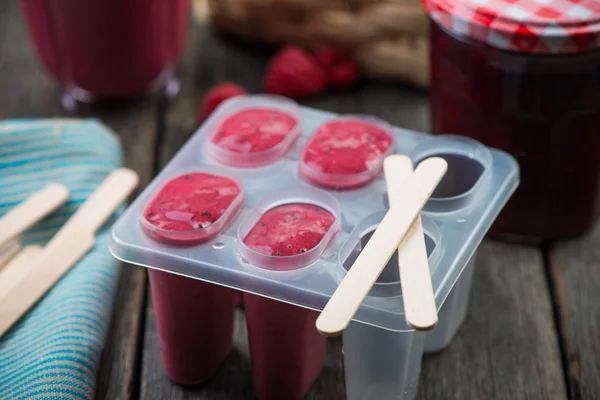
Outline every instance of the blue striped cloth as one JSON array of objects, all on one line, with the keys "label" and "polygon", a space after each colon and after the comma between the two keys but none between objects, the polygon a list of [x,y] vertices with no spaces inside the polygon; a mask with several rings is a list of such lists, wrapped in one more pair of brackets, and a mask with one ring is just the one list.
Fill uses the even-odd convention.
[{"label": "blue striped cloth", "polygon": [[[106,226],[98,233],[95,247],[23,318],[6,334],[0,338],[0,399],[91,399],[94,395],[96,373],[114,298],[120,265],[108,252],[108,230]],[[96,120],[7,120],[0,123],[0,216],[49,182],[58,182],[70,188],[70,200],[63,207],[21,236],[22,243],[43,245],[85,200],[111,171],[122,165],[122,152],[118,138]]]}]

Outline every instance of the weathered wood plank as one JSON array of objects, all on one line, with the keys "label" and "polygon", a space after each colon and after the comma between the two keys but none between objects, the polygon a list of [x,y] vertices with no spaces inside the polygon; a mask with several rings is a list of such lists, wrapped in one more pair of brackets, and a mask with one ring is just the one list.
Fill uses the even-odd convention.
[{"label": "weathered wood plank", "polygon": [[[141,186],[145,186],[154,174],[154,159],[157,128],[158,100],[154,98],[133,102],[125,102],[97,107],[85,107],[72,114],[65,112],[60,105],[60,87],[43,69],[36,59],[16,0],[0,3],[0,89],[0,118],[17,117],[33,118],[62,116],[91,117],[100,118],[120,136],[124,148],[125,164],[140,174]],[[98,373],[96,398],[113,400],[135,398],[138,390],[140,342],[143,319],[145,287],[145,270],[124,265],[115,300],[115,305]]]},{"label": "weathered wood plank", "polygon": [[[115,304],[100,365],[96,390],[96,399],[117,400],[137,399],[139,393],[140,365],[145,313],[146,270],[144,268],[123,264],[114,304]],[[136,191],[136,195],[150,182],[156,172],[156,149],[159,137],[159,120],[161,96],[157,94],[144,99],[128,102],[121,102],[93,107],[79,111],[80,115],[100,117],[103,122],[114,130],[120,137],[123,145],[125,166],[134,169],[140,176],[140,184]]]},{"label": "weathered wood plank", "polygon": [[[117,289],[112,317],[109,326],[107,338],[99,367],[96,390],[96,400],[118,400],[137,399],[139,394],[141,349],[143,345],[143,338],[145,311],[146,269],[122,263],[121,275]],[[139,173],[140,181],[135,196],[149,183],[156,173],[156,149],[159,137],[159,120],[161,95],[157,94],[146,98],[133,101],[126,101],[81,108],[76,114],[80,115],[101,118],[103,122],[118,134],[121,139],[124,152],[124,164]]]},{"label": "weathered wood plank", "polygon": [[45,72],[38,63],[34,56],[21,15],[19,7],[19,2],[15,1],[0,2],[0,118],[50,117],[64,114],[58,101],[60,95],[58,85]]},{"label": "weathered wood plank", "polygon": [[352,114],[356,113],[373,115],[383,119],[393,125],[423,132],[429,132],[429,111],[426,93],[420,90],[395,84],[369,80],[364,80],[351,90],[337,91],[332,91],[322,96],[304,101],[301,103],[306,106],[339,113]]},{"label": "weathered wood plank", "polygon": [[140,268],[127,265],[123,265],[115,299],[113,314],[109,326],[109,330],[102,355],[97,377],[96,390],[96,399],[119,400],[137,399],[139,391],[139,375],[143,325],[143,318],[144,296],[146,284],[146,272]]},{"label": "weathered wood plank", "polygon": [[592,232],[582,238],[565,242],[555,246],[549,250],[550,275],[552,279],[560,324],[560,329],[571,399],[598,399],[600,395],[600,303],[598,297],[600,285],[600,224],[597,224]]},{"label": "weathered wood plank", "polygon": [[541,251],[533,247],[512,246],[485,241],[480,250],[474,274],[469,313],[464,324],[448,348],[437,354],[425,356],[423,366],[418,399],[424,400],[445,399],[511,399],[567,399],[557,335],[554,324],[550,297],[546,283]]}]

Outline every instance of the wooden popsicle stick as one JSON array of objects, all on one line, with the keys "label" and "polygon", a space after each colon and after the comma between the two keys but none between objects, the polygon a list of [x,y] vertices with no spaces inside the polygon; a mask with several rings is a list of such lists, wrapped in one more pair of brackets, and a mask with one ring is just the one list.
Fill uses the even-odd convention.
[{"label": "wooden popsicle stick", "polygon": [[96,190],[66,223],[59,232],[68,231],[82,231],[95,233],[119,206],[129,195],[138,184],[139,178],[135,172],[129,169],[123,168],[114,171],[108,176]]},{"label": "wooden popsicle stick", "polygon": [[386,214],[367,244],[361,252],[316,321],[317,330],[323,335],[332,336],[340,334],[347,326],[406,234],[409,230],[416,218],[447,170],[447,162],[441,158],[435,157],[425,160],[418,165],[395,202]]},{"label": "wooden popsicle stick", "polygon": [[[429,265],[424,233],[420,214],[418,216],[398,248],[398,260],[403,301],[405,312],[405,317],[407,324],[417,330],[430,330],[437,324],[438,318]],[[400,195],[403,187],[412,173],[412,165],[406,162],[406,158],[396,155],[391,155],[384,160],[384,171],[388,193],[389,204],[394,204]]]},{"label": "wooden popsicle stick", "polygon": [[0,246],[0,271],[6,266],[21,249],[20,242],[16,239],[10,239]]},{"label": "wooden popsicle stick", "polygon": [[68,199],[69,193],[68,188],[60,184],[50,183],[40,190],[34,193],[25,200],[6,213],[0,220],[0,245],[6,241],[17,236],[29,228],[56,209]]},{"label": "wooden popsicle stick", "polygon": [[0,272],[0,302],[17,283],[26,277],[35,265],[36,259],[42,251],[42,246],[30,245],[24,247]]},{"label": "wooden popsicle stick", "polygon": [[[118,169],[109,175],[96,190],[55,235],[48,243],[39,258],[45,258],[47,251],[51,251],[57,242],[62,243],[63,236],[69,235],[69,232],[90,232],[92,235],[110,216],[127,197],[138,183],[138,177],[136,173],[127,169]],[[5,282],[0,282],[0,299],[2,298],[2,294],[7,292],[22,279],[24,279],[29,275],[28,270],[34,268],[32,264],[23,266],[22,270],[12,269],[6,276]]]},{"label": "wooden popsicle stick", "polygon": [[60,279],[94,244],[94,234],[128,196],[138,184],[138,176],[134,171],[127,169],[114,170],[88,199],[46,245],[30,267],[27,275],[16,281],[10,281],[7,285],[7,292],[0,300],[0,336],[4,333]]},{"label": "wooden popsicle stick", "polygon": [[74,265],[84,255],[93,247],[95,239],[93,234],[89,232],[70,231],[61,235],[60,239],[45,247],[36,259],[27,277],[16,283],[0,301],[0,337],[5,333]]}]

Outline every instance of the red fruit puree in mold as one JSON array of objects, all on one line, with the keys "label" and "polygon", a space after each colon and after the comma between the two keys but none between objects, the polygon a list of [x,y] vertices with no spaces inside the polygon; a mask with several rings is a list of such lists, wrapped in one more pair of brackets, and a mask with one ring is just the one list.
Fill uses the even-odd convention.
[{"label": "red fruit puree in mold", "polygon": [[[315,324],[318,312],[249,294],[244,293],[244,302],[248,327],[248,333],[252,364],[254,391],[260,400],[299,400],[304,397],[322,369],[325,355],[325,338],[316,331]],[[298,203],[284,205],[272,208],[262,216],[244,239],[244,243],[249,247],[263,254],[278,256],[293,256],[307,251],[317,246],[335,221],[335,217],[328,211],[315,205]]]},{"label": "red fruit puree in mold", "polygon": [[[301,171],[305,177],[327,186],[336,184],[325,178],[315,177],[312,172],[333,175],[355,175],[371,170],[377,166],[392,144],[392,139],[389,133],[374,125],[360,121],[352,120],[337,120],[326,123],[319,128],[305,149],[302,155],[302,163],[312,171]],[[371,176],[352,180],[349,176],[348,185],[364,184],[375,177]]]},{"label": "red fruit puree in mold", "polygon": [[175,382],[188,385],[201,383],[210,377],[229,353],[232,347],[235,308],[238,295],[236,291],[224,287],[189,278],[148,268],[153,304],[160,341],[161,354],[164,368],[169,378]]},{"label": "red fruit puree in mold", "polygon": [[20,0],[27,25],[38,56],[49,71],[65,86],[73,85],[89,92],[97,98],[111,98],[135,94],[144,91],[167,69],[173,67],[183,50],[189,24],[189,0],[112,0],[92,1],[70,0]]},{"label": "red fruit puree in mold", "polygon": [[299,204],[288,204],[272,208],[263,214],[244,239],[244,244],[259,253],[274,256],[292,256],[306,252],[317,246],[335,221],[335,217],[328,211],[315,205],[298,203]]},{"label": "red fruit puree in mold", "polygon": [[[241,193],[241,188],[238,183],[231,179],[206,173],[189,173],[173,179],[164,186],[147,207],[144,213],[144,217],[148,223],[163,230],[172,231],[187,231],[200,230],[208,227],[220,218],[235,199]],[[154,237],[171,241],[174,239],[159,230],[152,230]],[[188,240],[196,240],[202,237],[193,236]]]},{"label": "red fruit puree in mold", "polygon": [[[157,270],[148,269],[157,326],[160,338],[162,359],[165,370],[170,379],[180,384],[196,384],[202,382],[210,377],[229,352],[232,346],[234,312],[240,293],[230,289],[193,279]],[[204,173],[189,173],[170,180],[160,191],[145,210],[144,216],[149,223],[159,228],[174,231],[185,231],[206,228],[218,220],[242,190],[237,183],[230,179]],[[167,238],[172,242],[187,242]]]},{"label": "red fruit puree in mold", "polygon": [[256,396],[261,400],[302,400],[322,369],[325,357],[326,338],[318,333],[315,327],[316,320],[319,314],[314,311],[258,296],[244,293],[244,307],[245,307],[252,367],[253,385]]},{"label": "red fruit puree in mold", "polygon": [[268,150],[278,145],[290,134],[298,122],[291,114],[277,110],[265,108],[249,108],[238,112],[230,116],[221,124],[216,133],[212,136],[211,141],[220,147],[235,153],[254,153]]}]

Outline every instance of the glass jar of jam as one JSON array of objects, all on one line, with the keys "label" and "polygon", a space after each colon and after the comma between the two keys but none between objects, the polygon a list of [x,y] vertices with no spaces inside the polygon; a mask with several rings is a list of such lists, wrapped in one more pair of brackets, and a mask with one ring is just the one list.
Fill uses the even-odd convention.
[{"label": "glass jar of jam", "polygon": [[486,145],[507,151],[517,159],[521,168],[521,185],[500,216],[490,232],[493,236],[527,241],[544,242],[582,234],[594,224],[599,197],[600,152],[600,2],[592,0],[423,0],[431,20],[431,74],[430,103],[433,133],[454,133],[472,137]]}]

